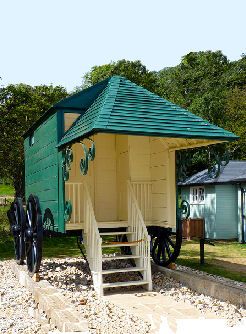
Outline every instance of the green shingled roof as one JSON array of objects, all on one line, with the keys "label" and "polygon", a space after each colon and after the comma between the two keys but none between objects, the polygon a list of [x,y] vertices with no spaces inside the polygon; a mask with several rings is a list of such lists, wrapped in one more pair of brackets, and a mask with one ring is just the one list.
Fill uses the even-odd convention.
[{"label": "green shingled roof", "polygon": [[[80,138],[85,137],[97,132],[155,136],[163,137],[209,139],[214,140],[231,141],[239,138],[232,133],[211,124],[203,119],[180,107],[158,96],[135,84],[123,77],[118,76],[114,76],[98,84],[67,99],[65,99],[55,106],[57,109],[67,107],[71,104],[73,108],[79,108],[79,100],[86,100],[85,93],[89,96],[91,105],[81,115],[68,131],[65,133],[58,146],[60,147],[66,144],[74,142]],[[95,99],[92,104],[93,94]],[[99,87],[96,91],[94,87]]]}]

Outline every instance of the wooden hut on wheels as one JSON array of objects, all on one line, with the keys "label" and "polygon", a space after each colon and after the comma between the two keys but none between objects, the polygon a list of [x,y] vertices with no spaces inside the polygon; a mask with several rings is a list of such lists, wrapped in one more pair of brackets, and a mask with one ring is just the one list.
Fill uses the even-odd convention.
[{"label": "wooden hut on wheels", "polygon": [[[25,133],[25,188],[27,200],[27,230],[26,235],[28,267],[30,271],[37,271],[39,266],[41,247],[38,237],[42,223],[46,229],[57,232],[82,231],[83,240],[96,291],[102,295],[104,288],[119,286],[142,285],[151,291],[152,283],[151,278],[150,255],[158,264],[165,265],[175,260],[179,253],[182,236],[177,225],[176,208],[176,178],[175,155],[176,151],[230,141],[237,139],[235,135],[206,121],[182,108],[156,95],[120,76],[114,76],[56,103]],[[116,255],[112,259],[130,259],[133,267],[102,270],[103,249],[117,246],[129,251]],[[129,271],[140,272],[139,280],[124,282],[105,282],[103,278],[105,274]],[[113,237],[117,237],[118,242],[106,241]],[[153,240],[150,248],[150,235]],[[105,236],[109,237],[104,241]]]}]

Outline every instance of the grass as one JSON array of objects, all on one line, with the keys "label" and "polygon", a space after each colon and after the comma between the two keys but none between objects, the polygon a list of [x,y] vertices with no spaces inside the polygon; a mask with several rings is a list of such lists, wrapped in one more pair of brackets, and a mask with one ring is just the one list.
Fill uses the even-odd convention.
[{"label": "grass", "polygon": [[177,260],[177,264],[183,265],[206,272],[212,274],[229,278],[237,281],[246,282],[246,244],[241,244],[235,241],[214,241],[215,246],[205,244],[205,265],[200,265],[200,257],[199,242],[195,241],[184,241],[181,250],[180,255]]},{"label": "grass", "polygon": [[[237,281],[246,282],[246,244],[242,245],[235,241],[215,241],[215,246],[205,244],[205,265],[200,265],[199,241],[184,241],[182,245],[181,251],[177,261],[178,264],[183,265],[209,273],[229,278]],[[43,246],[43,255],[45,258],[60,257],[76,257],[81,255],[80,251],[77,246],[76,236],[64,236],[45,238]],[[0,207],[0,260],[10,259],[14,258],[13,238],[9,230],[9,225],[6,213],[9,207]],[[108,253],[112,253],[121,251],[118,247],[104,249]]]},{"label": "grass", "polygon": [[0,196],[14,196],[15,191],[13,186],[9,185],[6,185],[0,184]]}]

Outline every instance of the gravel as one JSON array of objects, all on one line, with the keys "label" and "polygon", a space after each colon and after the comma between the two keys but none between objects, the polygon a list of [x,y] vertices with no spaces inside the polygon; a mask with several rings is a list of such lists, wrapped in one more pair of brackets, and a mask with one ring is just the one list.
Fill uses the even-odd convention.
[{"label": "gravel", "polygon": [[[73,303],[77,306],[77,308],[88,320],[91,333],[129,333],[149,333],[150,328],[150,324],[132,315],[112,304],[98,299],[94,292],[90,273],[87,265],[84,260],[74,259],[53,259],[51,260],[45,260],[42,269],[47,280],[58,288],[62,290],[64,295],[68,296]],[[177,301],[183,301],[192,305],[198,309],[202,316],[207,312],[211,312],[215,314],[220,318],[227,319],[227,324],[230,326],[238,325],[242,318],[246,318],[246,310],[236,306],[228,302],[223,302],[211,297],[197,293],[171,278],[167,278],[162,272],[155,272],[153,275],[153,290],[162,294],[167,295],[173,298]],[[124,261],[111,260],[104,262],[103,267],[105,269],[119,267],[119,264],[124,267],[132,266],[130,262]],[[141,279],[137,273],[128,273],[129,277],[125,274],[110,275],[111,281],[124,280],[132,279],[136,280]],[[228,281],[236,286],[242,286],[245,284],[214,276],[220,281]],[[179,265],[179,270],[188,271],[193,270]],[[196,274],[205,275],[205,273],[195,271]],[[109,281],[109,277],[105,277],[105,281]],[[137,288],[133,287],[134,291]]]},{"label": "gravel", "polygon": [[[66,258],[64,259],[44,259],[41,268],[42,278],[46,279],[74,304],[76,308],[88,321],[90,333],[95,334],[119,334],[123,333],[140,334],[149,334],[152,326],[147,322],[108,301],[98,298],[94,292],[92,278],[87,264],[85,260],[80,258]],[[49,331],[57,331],[52,325],[47,325],[47,320],[44,314],[39,315],[39,322],[35,318],[37,311],[35,303],[30,293],[24,288],[20,286],[11,271],[10,266],[11,261],[2,261],[0,264],[0,333],[46,333]],[[198,294],[175,280],[166,277],[164,273],[160,272],[153,273],[153,290],[162,294],[167,295],[178,301],[183,301],[192,305],[198,309],[203,316],[208,311],[214,313],[220,318],[225,318],[230,326],[237,325],[242,318],[246,318],[246,310],[236,306],[228,302],[223,302],[208,296],[202,294]],[[178,266],[179,270],[194,272],[199,275],[206,275],[211,276],[217,280],[224,281],[233,285],[243,287],[245,284],[207,274],[182,266]],[[126,280],[130,278],[136,280],[141,279],[137,273],[120,274],[110,275],[111,281]],[[106,260],[103,264],[104,269],[114,268],[119,266],[118,260]],[[120,261],[122,267],[127,267],[132,265],[127,261]],[[109,281],[109,275],[105,277],[105,281]]]},{"label": "gravel", "polygon": [[[134,315],[108,301],[103,300],[98,298],[94,291],[90,272],[85,260],[77,259],[65,258],[67,259],[60,259],[44,260],[41,270],[43,278],[48,280],[53,285],[60,290],[64,296],[68,297],[75,306],[78,311],[81,312],[82,316],[88,320],[90,333],[100,334],[123,334],[127,333],[136,334],[146,334],[150,332],[151,325]],[[103,264],[104,269],[113,267],[118,264],[115,259]],[[128,261],[121,261],[121,264],[126,267],[130,265]],[[115,281],[119,280],[119,274],[112,277],[111,281]],[[120,277],[124,276],[124,280],[128,280],[128,278],[125,274]],[[106,276],[105,281],[110,280]]]},{"label": "gravel", "polygon": [[[48,324],[45,314],[39,314],[35,303],[30,292],[19,284],[19,283],[13,274],[10,267],[11,261],[1,261],[0,264],[0,334],[9,333],[13,334],[18,333],[41,333],[51,331],[55,331],[55,328]],[[39,318],[39,322],[35,318],[36,314]]]}]

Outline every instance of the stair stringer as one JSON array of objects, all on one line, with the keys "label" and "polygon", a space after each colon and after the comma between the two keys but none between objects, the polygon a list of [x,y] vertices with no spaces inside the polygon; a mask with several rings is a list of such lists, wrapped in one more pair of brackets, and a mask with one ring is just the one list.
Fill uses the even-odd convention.
[{"label": "stair stringer", "polygon": [[[148,291],[152,291],[152,276],[151,271],[150,248],[150,237],[147,230],[143,217],[131,183],[132,182],[128,181],[128,225],[129,223],[128,231],[133,233],[133,236],[130,235],[129,237],[129,241],[133,241],[137,241],[137,247],[131,247],[131,251],[133,255],[141,256],[135,260],[136,267],[144,267],[145,269],[143,273],[143,281],[148,282],[147,287]],[[135,240],[133,238],[134,235]]]}]

